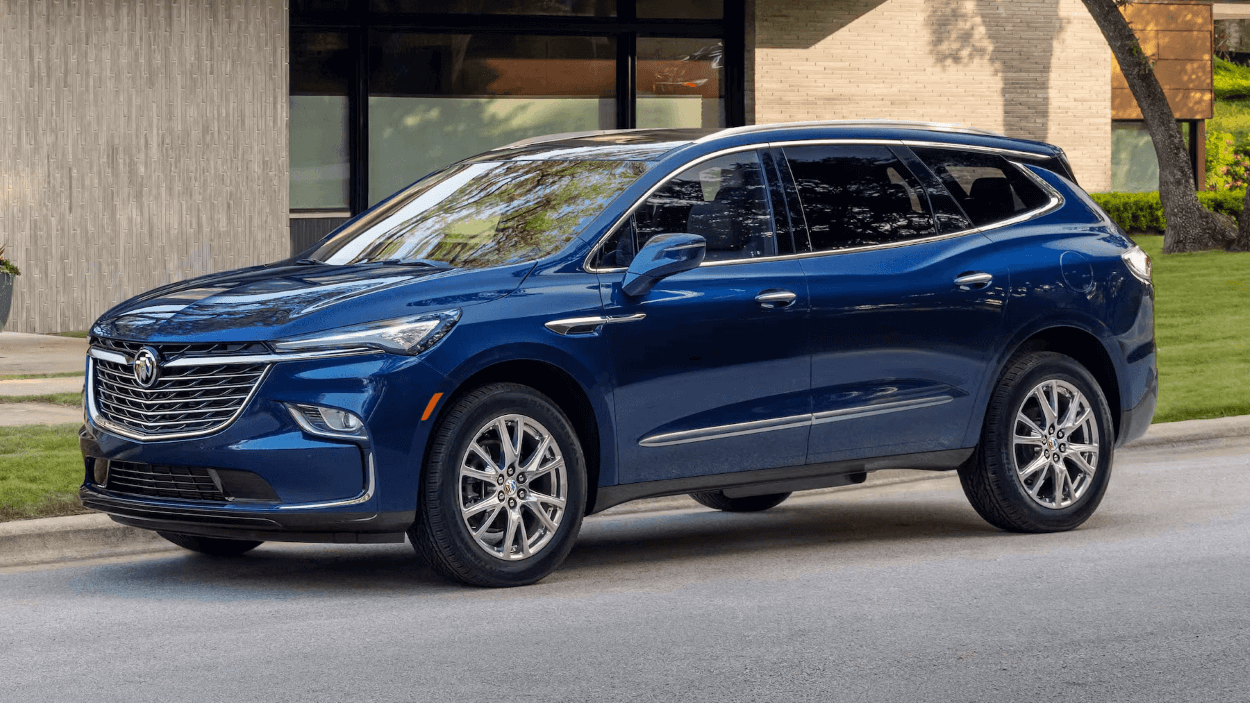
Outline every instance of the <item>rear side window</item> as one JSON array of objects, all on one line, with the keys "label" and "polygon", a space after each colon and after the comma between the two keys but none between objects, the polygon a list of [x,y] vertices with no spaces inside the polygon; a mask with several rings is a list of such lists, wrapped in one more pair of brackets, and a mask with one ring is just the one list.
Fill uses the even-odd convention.
[{"label": "rear side window", "polygon": [[901,242],[935,235],[935,230],[926,195],[915,177],[886,146],[813,145],[784,148],[808,228],[813,252]]},{"label": "rear side window", "polygon": [[706,241],[706,261],[738,260],[774,255],[776,251],[769,195],[758,154],[754,151],[731,154],[698,164],[674,177],[649,197],[602,245],[593,264],[597,268],[616,268],[629,266],[636,252],[654,236],[669,233],[689,233],[703,236]]},{"label": "rear side window", "polygon": [[913,148],[914,152],[930,167],[976,226],[980,227],[1002,221],[1044,206],[1049,202],[1049,198],[1040,187],[1004,158],[995,154],[971,152],[940,148]]}]

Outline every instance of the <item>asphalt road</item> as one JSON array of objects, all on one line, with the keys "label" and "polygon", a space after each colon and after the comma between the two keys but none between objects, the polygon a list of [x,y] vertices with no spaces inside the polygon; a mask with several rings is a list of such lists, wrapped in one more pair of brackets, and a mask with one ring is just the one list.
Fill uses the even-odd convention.
[{"label": "asphalt road", "polygon": [[0,701],[391,701],[504,700],[1135,701],[1245,701],[1250,695],[1250,438],[1176,448],[1120,452],[1108,494],[1099,512],[1080,530],[1058,535],[1014,536],[991,529],[969,508],[954,477],[799,497],[761,515],[727,515],[696,507],[591,518],[565,568],[536,586],[505,591],[471,590],[440,582],[404,545],[357,547],[266,545],[244,558],[225,562],[179,553],[0,572]]}]

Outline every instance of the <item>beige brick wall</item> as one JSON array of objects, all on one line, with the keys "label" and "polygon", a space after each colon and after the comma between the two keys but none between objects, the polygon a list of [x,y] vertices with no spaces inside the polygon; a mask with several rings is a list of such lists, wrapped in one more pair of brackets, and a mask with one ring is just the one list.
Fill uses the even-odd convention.
[{"label": "beige brick wall", "polygon": [[82,330],[111,305],[157,285],[209,272],[275,260],[288,255],[287,48],[288,19],[285,0],[114,0],[110,2],[51,0],[0,0],[0,239],[24,274],[18,277],[9,331],[33,332]]},{"label": "beige brick wall", "polygon": [[758,123],[805,120],[878,118],[954,122],[1015,136],[1051,142],[1065,149],[1083,186],[1094,192],[1110,186],[1110,126],[1111,58],[1104,39],[1080,0],[755,0],[752,51],[748,63],[749,96],[748,113]]}]

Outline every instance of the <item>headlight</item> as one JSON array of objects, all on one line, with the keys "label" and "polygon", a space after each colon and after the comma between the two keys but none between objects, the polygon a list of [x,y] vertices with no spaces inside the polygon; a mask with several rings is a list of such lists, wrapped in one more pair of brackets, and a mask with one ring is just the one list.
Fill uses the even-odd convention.
[{"label": "headlight", "polygon": [[462,315],[458,308],[414,317],[393,319],[346,327],[303,335],[273,342],[272,346],[279,352],[342,351],[361,349],[376,349],[396,354],[417,355],[429,348],[447,334]]},{"label": "headlight", "polygon": [[1122,258],[1129,269],[1136,277],[1147,284],[1151,284],[1152,272],[1152,264],[1148,255],[1139,246],[1134,246],[1122,254]]}]

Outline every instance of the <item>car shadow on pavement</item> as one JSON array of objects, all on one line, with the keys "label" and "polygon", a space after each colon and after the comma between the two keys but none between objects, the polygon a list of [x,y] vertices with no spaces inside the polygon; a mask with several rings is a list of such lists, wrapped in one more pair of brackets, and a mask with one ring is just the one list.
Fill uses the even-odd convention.
[{"label": "car shadow on pavement", "polygon": [[[612,581],[624,574],[654,573],[657,580],[664,580],[663,569],[683,570],[687,565],[719,559],[729,566],[793,558],[797,550],[807,562],[838,564],[858,554],[899,555],[934,552],[934,542],[1006,536],[980,520],[966,505],[881,499],[866,503],[795,502],[762,513],[734,514],[698,509],[592,517],[584,523],[581,536],[565,564],[541,584]],[[460,595],[477,591],[444,581],[406,544],[362,545],[270,544],[237,558],[217,558],[185,552],[94,566],[74,580],[74,588],[85,594],[130,598],[182,599],[212,601],[280,599],[352,595],[366,597],[411,597],[415,595]]]}]

